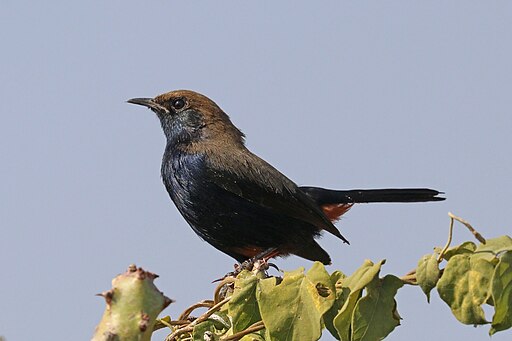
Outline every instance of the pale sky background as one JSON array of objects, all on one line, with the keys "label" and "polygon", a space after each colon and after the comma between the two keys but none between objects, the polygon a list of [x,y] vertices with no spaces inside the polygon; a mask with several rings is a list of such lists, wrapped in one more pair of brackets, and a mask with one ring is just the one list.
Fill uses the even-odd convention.
[{"label": "pale sky background", "polygon": [[[333,188],[430,187],[445,191],[448,200],[442,203],[361,205],[352,209],[338,225],[352,245],[348,246],[328,234],[320,242],[334,259],[330,271],[339,269],[349,274],[367,259],[388,259],[382,273],[404,274],[415,267],[418,259],[446,241],[449,210],[469,220],[487,238],[510,233],[512,94],[512,1],[351,1],[256,1],[244,4],[239,1],[40,1],[2,0],[0,11],[0,154],[1,158],[0,207],[0,333],[8,341],[89,339],[104,310],[104,300],[93,295],[110,288],[110,280],[132,262],[160,275],[155,284],[176,302],[164,312],[175,317],[189,304],[211,297],[215,286],[209,282],[232,269],[234,261],[198,239],[171,203],[160,178],[160,164],[165,142],[159,123],[150,111],[124,103],[129,97],[150,97],[175,89],[191,89],[204,93],[218,103],[247,136],[248,147],[300,184]],[[475,328],[458,323],[435,292],[429,305],[418,287],[405,286],[397,297],[402,324],[387,340],[489,340],[487,327]],[[276,260],[282,269],[312,266],[310,261],[294,257]],[[472,239],[470,234],[458,225],[454,243]],[[496,334],[491,340],[510,340],[511,331]],[[153,340],[163,340],[162,332]]]}]

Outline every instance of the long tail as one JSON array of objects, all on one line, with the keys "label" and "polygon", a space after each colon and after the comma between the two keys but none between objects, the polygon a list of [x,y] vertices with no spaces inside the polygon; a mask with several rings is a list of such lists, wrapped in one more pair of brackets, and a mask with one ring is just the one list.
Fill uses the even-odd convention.
[{"label": "long tail", "polygon": [[364,190],[360,189],[350,190],[332,190],[315,187],[300,187],[300,189],[316,202],[318,206],[322,209],[325,215],[333,222],[339,219],[345,213],[356,203],[369,203],[390,202],[401,203],[420,202],[441,201],[446,199],[437,195],[444,194],[436,190],[421,188],[395,189],[374,189]]},{"label": "long tail", "polygon": [[300,189],[311,197],[318,205],[331,204],[338,204],[343,203],[347,204],[360,203],[395,202],[418,202],[441,201],[446,199],[437,195],[444,194],[436,190],[421,188],[391,189],[372,189],[364,190],[360,189],[350,190],[332,190],[315,187],[300,187]]}]

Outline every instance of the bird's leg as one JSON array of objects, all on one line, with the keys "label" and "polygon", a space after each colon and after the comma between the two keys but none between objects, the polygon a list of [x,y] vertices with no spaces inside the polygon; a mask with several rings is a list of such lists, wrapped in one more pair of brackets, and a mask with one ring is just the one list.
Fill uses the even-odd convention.
[{"label": "bird's leg", "polygon": [[243,270],[247,270],[251,271],[253,268],[255,263],[261,260],[265,265],[268,261],[268,260],[278,255],[279,251],[275,248],[269,248],[260,253],[253,257],[248,259],[237,266],[235,266],[235,271],[241,272]]},{"label": "bird's leg", "polygon": [[267,261],[276,256],[280,253],[277,248],[269,248],[253,257],[248,259],[242,263],[234,265],[234,271],[228,273],[221,278],[215,280],[212,282],[218,282],[228,277],[235,277],[239,274],[244,270],[253,271],[267,270],[270,266],[275,268],[276,270],[280,271],[278,267],[274,264]]},{"label": "bird's leg", "polygon": [[282,269],[278,268],[278,267],[276,264],[272,263],[267,263],[267,266],[270,267],[271,267],[277,270],[279,272],[284,272],[280,270]]}]

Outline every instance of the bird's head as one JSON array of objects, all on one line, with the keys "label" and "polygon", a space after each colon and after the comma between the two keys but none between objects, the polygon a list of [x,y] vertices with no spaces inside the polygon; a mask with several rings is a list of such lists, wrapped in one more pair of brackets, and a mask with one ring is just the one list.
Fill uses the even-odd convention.
[{"label": "bird's head", "polygon": [[129,103],[140,105],[147,107],[157,114],[168,142],[173,145],[189,145],[203,141],[212,144],[226,143],[243,145],[244,141],[244,134],[234,126],[229,118],[217,104],[205,96],[190,90],[176,90],[156,96],[155,98],[134,98],[127,101]]}]

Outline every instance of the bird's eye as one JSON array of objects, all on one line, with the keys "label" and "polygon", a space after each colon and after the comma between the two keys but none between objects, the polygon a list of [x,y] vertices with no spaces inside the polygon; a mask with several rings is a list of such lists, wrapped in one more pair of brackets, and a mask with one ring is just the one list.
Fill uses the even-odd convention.
[{"label": "bird's eye", "polygon": [[177,110],[178,110],[182,109],[185,105],[185,101],[183,99],[179,98],[180,99],[174,99],[172,102],[172,107]]}]

